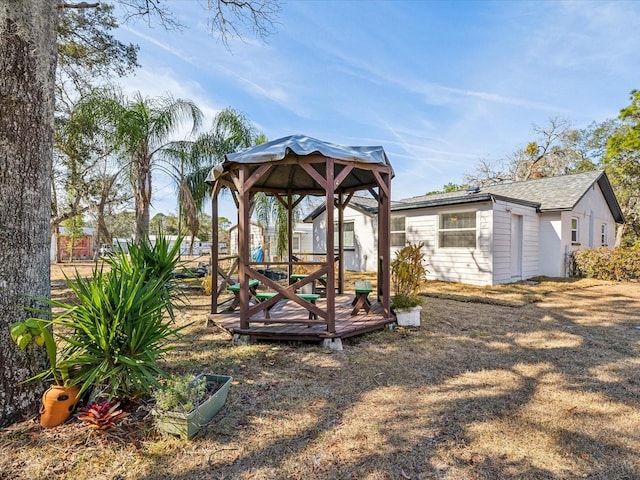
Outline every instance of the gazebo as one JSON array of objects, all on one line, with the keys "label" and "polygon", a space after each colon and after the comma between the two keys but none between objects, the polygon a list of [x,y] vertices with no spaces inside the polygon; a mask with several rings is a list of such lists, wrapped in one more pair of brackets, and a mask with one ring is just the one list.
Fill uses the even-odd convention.
[{"label": "gazebo", "polygon": [[[212,252],[213,282],[210,320],[239,336],[246,335],[252,338],[295,339],[308,340],[339,339],[381,328],[394,320],[390,310],[390,189],[393,169],[382,147],[341,146],[295,134],[225,156],[225,162],[211,170],[207,181],[212,187]],[[354,313],[350,307],[355,301],[353,294],[344,290],[343,211],[357,191],[368,191],[378,203],[378,242],[377,285],[370,311]],[[274,196],[288,211],[288,255],[284,261],[276,262],[266,258],[259,262],[252,260],[249,249],[250,215],[254,195],[259,192]],[[316,261],[300,261],[292,252],[293,209],[308,195],[321,196],[327,204],[336,208],[326,208],[325,251]],[[237,283],[220,268],[218,249],[218,196],[224,188],[230,190],[238,210],[238,228]],[[326,297],[321,299],[299,293],[303,287],[319,281],[326,285]],[[233,311],[219,311],[218,299],[225,290],[233,289],[235,296]],[[268,268],[285,269],[290,280],[287,286],[267,276]],[[295,267],[302,265],[311,271],[306,275],[292,275]],[[334,224],[338,226],[337,245],[334,239]],[[272,308],[283,301],[289,308]],[[256,285],[270,293],[257,293]]]}]

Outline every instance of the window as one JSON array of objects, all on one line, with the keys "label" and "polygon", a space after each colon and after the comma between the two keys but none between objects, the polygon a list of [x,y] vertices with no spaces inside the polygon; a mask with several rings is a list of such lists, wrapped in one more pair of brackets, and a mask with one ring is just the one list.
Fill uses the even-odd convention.
[{"label": "window", "polygon": [[300,234],[293,234],[292,239],[292,248],[293,252],[299,252],[300,250]]},{"label": "window", "polygon": [[390,243],[392,247],[404,247],[406,244],[406,235],[405,231],[406,217],[394,217],[392,216],[390,220]]},{"label": "window", "polygon": [[604,222],[601,226],[601,246],[606,246],[608,245],[607,238],[607,224],[605,223]]},{"label": "window", "polygon": [[472,212],[456,212],[444,214],[440,214],[439,223],[439,248],[476,248],[476,211]]},{"label": "window", "polygon": [[571,242],[574,243],[578,243],[579,241],[579,218],[575,217],[572,217],[571,222]]},{"label": "window", "polygon": [[[352,248],[351,249],[355,248],[355,237],[354,222],[343,222],[343,247],[346,249]],[[338,225],[337,221],[334,225],[334,248],[336,251],[339,247],[338,239],[339,241],[338,232],[339,234]]]}]

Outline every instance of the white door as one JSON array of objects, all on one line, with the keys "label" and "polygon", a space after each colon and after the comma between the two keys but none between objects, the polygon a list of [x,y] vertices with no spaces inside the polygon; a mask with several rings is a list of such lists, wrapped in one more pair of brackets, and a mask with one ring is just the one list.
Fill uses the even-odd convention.
[{"label": "white door", "polygon": [[513,214],[511,220],[511,277],[512,281],[522,280],[522,267],[523,245],[523,216]]}]

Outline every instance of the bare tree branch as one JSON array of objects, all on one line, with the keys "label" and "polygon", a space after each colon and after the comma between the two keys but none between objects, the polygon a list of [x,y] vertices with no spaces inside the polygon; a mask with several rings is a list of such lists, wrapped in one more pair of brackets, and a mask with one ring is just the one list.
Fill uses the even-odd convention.
[{"label": "bare tree branch", "polygon": [[77,9],[94,8],[98,7],[101,3],[94,3],[90,4],[86,2],[81,2],[79,3],[70,4],[68,3],[60,3],[56,5],[57,10],[58,9]]}]

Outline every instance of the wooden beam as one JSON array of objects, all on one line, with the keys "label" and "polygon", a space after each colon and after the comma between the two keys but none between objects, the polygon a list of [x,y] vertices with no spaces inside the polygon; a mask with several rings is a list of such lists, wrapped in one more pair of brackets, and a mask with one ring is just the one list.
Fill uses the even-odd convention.
[{"label": "wooden beam", "polygon": [[[285,195],[288,189],[289,188],[264,188],[262,187],[258,190],[271,195],[280,194]],[[309,195],[324,196],[326,190],[322,189],[309,189],[304,191],[305,194]],[[301,192],[296,192],[299,193]]]},{"label": "wooden beam", "polygon": [[391,315],[390,308],[390,211],[390,197],[389,195],[391,187],[390,182],[390,175],[385,175],[383,182],[386,185],[380,191],[378,202],[378,284],[377,300],[382,302],[383,316],[388,317]]},{"label": "wooden beam", "polygon": [[339,189],[345,193],[352,192],[356,192],[366,190],[370,188],[377,188],[378,186],[377,182],[371,182],[373,183],[364,184],[356,186],[345,188],[343,188]]},{"label": "wooden beam", "polygon": [[294,208],[298,206],[302,201],[303,199],[307,197],[307,194],[305,193],[301,193],[303,194],[299,194],[299,196],[294,202],[292,206]]},{"label": "wooden beam", "polygon": [[216,181],[213,186],[211,195],[212,207],[212,233],[211,262],[211,275],[212,273],[211,286],[212,290],[211,299],[210,313],[215,314],[217,313],[218,287],[218,274],[219,258],[218,260],[219,244],[218,217],[218,204],[217,197],[220,187],[220,183]]},{"label": "wooden beam", "polygon": [[244,183],[244,188],[248,190],[252,188],[255,183],[265,174],[270,170],[273,164],[269,163],[264,163],[259,166],[246,180]]},{"label": "wooden beam", "polygon": [[[300,166],[314,179],[315,179],[318,184],[324,188],[326,193],[328,187],[328,179],[323,178],[321,174],[317,171],[309,164],[301,164]],[[327,170],[326,174],[328,178],[329,169],[327,164]],[[331,173],[331,177],[333,177],[333,170]],[[333,180],[330,186],[334,187],[333,186]],[[330,189],[333,194],[333,188]]]},{"label": "wooden beam", "polygon": [[[273,299],[288,299],[301,306],[321,318],[327,319],[330,315],[330,310],[325,311],[321,309],[314,304],[301,298],[296,295],[295,290],[301,286],[317,278],[326,273],[324,269],[318,270],[301,281],[287,287],[285,287],[261,274],[255,270],[249,269],[251,277],[260,281],[280,295],[263,302],[268,305],[273,305],[277,300]],[[255,309],[256,312],[261,309]],[[329,299],[329,294],[326,298]]]},{"label": "wooden beam", "polygon": [[390,191],[389,186],[388,186],[386,181],[385,181],[377,170],[373,170],[372,172],[377,181],[380,188],[384,193],[386,197],[390,199]]},{"label": "wooden beam", "polygon": [[344,286],[344,208],[345,208],[342,197],[343,193],[339,193],[337,198],[338,218],[338,241],[339,244],[338,253],[339,258],[338,263],[338,292],[342,295]]},{"label": "wooden beam", "polygon": [[[285,208],[287,209],[287,256],[290,262],[292,261],[293,253],[292,237],[293,235],[293,218],[292,195],[290,191],[288,194]],[[290,277],[293,272],[290,266],[288,273]]]},{"label": "wooden beam", "polygon": [[288,208],[288,204],[281,194],[275,194],[274,196],[278,201],[284,208]]},{"label": "wooden beam", "polygon": [[339,174],[335,177],[334,182],[334,191],[336,190],[353,169],[353,165],[349,164],[351,165],[346,165]]},{"label": "wooden beam", "polygon": [[[355,192],[350,192],[344,200],[340,202],[337,202],[337,206],[340,207],[345,208],[349,203],[353,196],[354,196]],[[341,196],[342,195],[345,193],[341,192]]]}]

